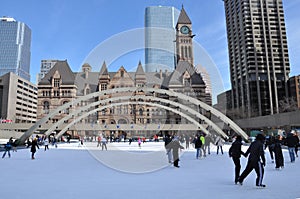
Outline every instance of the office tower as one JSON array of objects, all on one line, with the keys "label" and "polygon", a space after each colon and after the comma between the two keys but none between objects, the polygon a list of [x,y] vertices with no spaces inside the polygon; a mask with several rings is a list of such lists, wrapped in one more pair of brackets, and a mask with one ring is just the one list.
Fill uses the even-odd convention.
[{"label": "office tower", "polygon": [[173,70],[176,62],[175,52],[176,42],[175,44],[176,34],[175,28],[180,11],[173,7],[157,6],[152,6],[145,9],[145,72],[153,72],[163,70]]},{"label": "office tower", "polygon": [[38,73],[37,82],[38,84],[41,80],[41,79],[45,77],[45,76],[55,64],[59,61],[61,60],[41,60],[41,70],[39,74]]},{"label": "office tower", "polygon": [[233,109],[239,110],[242,117],[250,117],[274,114],[279,113],[279,102],[288,96],[288,90],[287,83],[290,69],[287,40],[282,0],[224,0],[227,30],[228,48],[232,89],[232,103]]},{"label": "office tower", "polygon": [[0,20],[0,76],[1,76],[7,73],[12,72],[21,77],[29,81],[30,81],[30,59],[31,53],[30,49],[31,45],[31,30],[27,25],[12,18],[6,17],[2,17]]},{"label": "office tower", "polygon": [[14,123],[35,123],[37,119],[37,101],[38,91],[37,86],[21,77],[11,72],[4,75],[0,76],[0,110],[1,118],[10,121]]}]

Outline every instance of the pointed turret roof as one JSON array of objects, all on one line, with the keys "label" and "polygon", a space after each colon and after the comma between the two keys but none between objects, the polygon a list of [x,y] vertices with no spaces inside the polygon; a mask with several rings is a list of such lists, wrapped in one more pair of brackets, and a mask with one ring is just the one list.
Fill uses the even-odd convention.
[{"label": "pointed turret roof", "polygon": [[178,19],[177,24],[192,24],[190,19],[187,14],[182,4],[182,8]]},{"label": "pointed turret roof", "polygon": [[107,68],[106,63],[104,60],[102,67],[100,71],[100,76],[103,75],[108,75],[108,71]]},{"label": "pointed turret roof", "polygon": [[145,75],[145,73],[141,63],[141,62],[140,60],[136,71],[136,75]]}]

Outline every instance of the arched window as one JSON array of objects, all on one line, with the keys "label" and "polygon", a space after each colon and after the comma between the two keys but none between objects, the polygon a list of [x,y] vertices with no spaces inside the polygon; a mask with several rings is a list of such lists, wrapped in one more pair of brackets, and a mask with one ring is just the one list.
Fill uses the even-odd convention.
[{"label": "arched window", "polygon": [[139,110],[139,115],[142,116],[143,114],[143,109],[141,107]]},{"label": "arched window", "polygon": [[44,114],[49,114],[50,104],[48,101],[45,101],[43,104],[43,110]]},{"label": "arched window", "polygon": [[[69,114],[69,108],[68,108],[64,110],[63,111],[64,114]],[[68,103],[68,101],[65,101],[61,104],[65,105],[64,104]]]}]

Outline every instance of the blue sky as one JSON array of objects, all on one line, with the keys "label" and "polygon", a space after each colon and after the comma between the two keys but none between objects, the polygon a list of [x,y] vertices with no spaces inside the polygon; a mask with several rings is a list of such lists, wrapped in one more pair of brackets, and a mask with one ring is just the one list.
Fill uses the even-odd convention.
[{"label": "blue sky", "polygon": [[[74,72],[79,70],[85,59],[92,50],[98,45],[115,35],[133,29],[144,27],[144,11],[147,6],[173,6],[180,9],[183,4],[193,24],[193,32],[197,36],[193,39],[200,44],[206,51],[216,65],[218,70],[221,74],[224,85],[224,91],[230,89],[230,83],[225,18],[223,0],[83,0],[79,0],[75,1],[71,0],[10,0],[8,1],[0,0],[0,16],[10,16],[27,24],[32,29],[31,64],[31,81],[35,83],[37,74],[40,70],[40,63],[42,59],[67,59],[69,64]],[[300,11],[300,0],[283,0],[284,6],[291,66],[291,76],[300,74]],[[126,68],[131,68],[137,65],[139,60],[144,61],[144,55],[141,51],[134,53],[130,53],[111,64],[118,68],[122,65]]]}]

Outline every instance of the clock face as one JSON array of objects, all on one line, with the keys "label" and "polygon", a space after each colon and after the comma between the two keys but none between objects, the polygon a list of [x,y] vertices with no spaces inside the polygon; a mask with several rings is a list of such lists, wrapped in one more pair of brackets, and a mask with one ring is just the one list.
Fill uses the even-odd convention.
[{"label": "clock face", "polygon": [[183,33],[184,34],[188,34],[190,31],[190,29],[186,26],[182,26],[180,30],[182,34]]}]

